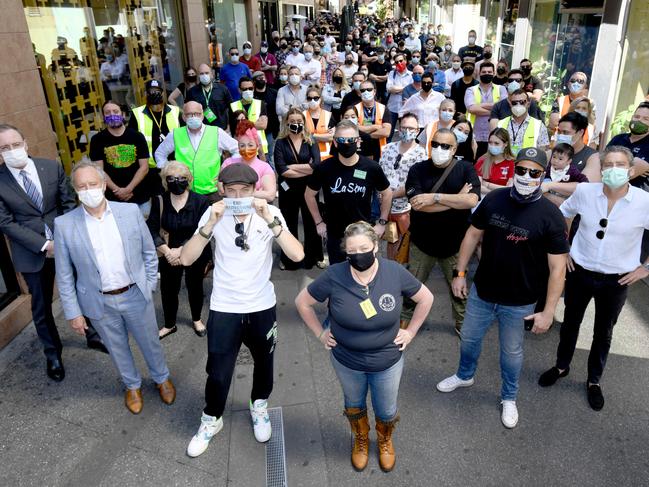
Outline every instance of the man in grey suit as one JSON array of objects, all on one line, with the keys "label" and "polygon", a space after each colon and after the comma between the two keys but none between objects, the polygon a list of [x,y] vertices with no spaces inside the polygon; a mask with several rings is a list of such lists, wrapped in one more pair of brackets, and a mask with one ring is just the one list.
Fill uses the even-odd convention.
[{"label": "man in grey suit", "polygon": [[[33,320],[47,360],[47,374],[54,381],[64,380],[65,372],[61,358],[62,345],[52,313],[52,300],[55,274],[53,233],[55,217],[75,208],[75,201],[69,190],[67,178],[61,165],[55,161],[43,159],[31,159],[28,155],[27,143],[19,130],[13,126],[0,123],[0,200],[0,232],[7,236],[10,243],[13,263],[15,270],[22,273],[32,297],[31,303]],[[87,338],[89,347],[106,351],[95,331],[90,329]]]},{"label": "man in grey suit", "polygon": [[135,415],[142,410],[141,377],[135,364],[129,343],[129,334],[133,336],[141,351],[163,402],[170,405],[175,399],[175,389],[171,381],[159,338],[152,293],[156,286],[158,260],[152,238],[137,205],[106,200],[104,195],[106,187],[105,175],[98,165],[86,161],[73,166],[71,180],[82,205],[68,213],[56,219],[55,237],[56,279],[64,314],[74,331],[83,335],[87,328],[84,315],[93,320],[126,387],[125,405]]}]

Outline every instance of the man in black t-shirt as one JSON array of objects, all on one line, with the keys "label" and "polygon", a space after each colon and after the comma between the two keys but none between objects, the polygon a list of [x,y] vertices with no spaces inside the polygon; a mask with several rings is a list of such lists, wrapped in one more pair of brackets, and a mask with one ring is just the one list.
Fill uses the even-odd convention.
[{"label": "man in black t-shirt", "polygon": [[[457,256],[462,239],[469,225],[470,209],[477,205],[480,197],[480,181],[472,164],[463,160],[455,161],[454,156],[457,149],[457,141],[455,135],[449,129],[439,129],[432,138],[432,159],[417,163],[409,171],[405,186],[407,195],[412,206],[410,229],[411,234],[410,257],[410,270],[419,281],[425,282],[435,265],[439,265],[450,288],[452,280],[452,271],[456,268]],[[456,333],[460,334],[465,312],[466,299],[456,297],[451,293],[452,308]],[[414,302],[405,300],[402,312],[402,322],[410,321],[414,310]]]},{"label": "man in black t-shirt", "polygon": [[[188,91],[186,101],[195,101],[201,104],[204,111],[206,125],[217,126],[224,130],[228,128],[228,113],[230,104],[233,100],[228,89],[221,83],[214,82],[211,68],[205,64],[199,65],[199,83]],[[232,134],[235,131],[231,129]]]},{"label": "man in black t-shirt", "polygon": [[478,82],[473,75],[475,68],[474,63],[470,61],[463,61],[461,66],[463,71],[464,76],[452,83],[450,98],[456,103],[456,110],[458,113],[465,114],[467,110],[464,101],[464,99],[466,92],[469,88],[478,84]]},{"label": "man in black t-shirt", "polygon": [[530,94],[530,97],[538,102],[540,102],[544,92],[543,85],[539,78],[532,75],[532,62],[528,59],[522,59],[520,63],[520,69],[524,76],[522,86],[520,87]]},{"label": "man in black t-shirt", "polygon": [[[306,203],[316,224],[316,228],[319,235],[327,238],[327,248],[330,264],[342,262],[346,259],[341,247],[342,239],[346,226],[357,221],[366,221],[371,223],[371,204],[373,192],[378,191],[381,197],[380,216],[374,228],[379,237],[383,234],[391,206],[392,198],[389,182],[378,163],[358,154],[359,131],[357,126],[348,120],[343,120],[336,127],[334,142],[338,155],[328,159],[316,166],[308,181],[305,196]],[[315,197],[321,189],[323,190],[325,214],[323,219]]]},{"label": "man in black t-shirt", "polygon": [[[501,374],[502,424],[509,429],[515,427],[518,421],[516,402],[519,379],[523,363],[523,342],[528,319],[533,333],[545,333],[551,326],[556,306],[563,289],[569,248],[564,218],[556,206],[542,195],[541,186],[547,165],[547,158],[544,152],[534,148],[524,148],[517,155],[513,187],[493,191],[486,196],[471,218],[471,224],[462,243],[452,286],[453,293],[459,297],[468,297],[465,321],[462,330],[461,355],[457,373],[441,381],[436,388],[441,392],[453,392],[456,388],[472,386],[484,336],[495,318],[499,325]],[[468,291],[466,280],[469,260],[482,240],[482,252],[472,288]],[[534,314],[535,304],[547,287],[547,296],[544,310]]]},{"label": "man in black t-shirt", "polygon": [[483,49],[481,46],[474,44],[476,43],[477,35],[475,30],[470,30],[468,34],[468,45],[460,48],[458,53],[462,60],[468,59],[475,63],[483,59]]},{"label": "man in black t-shirt", "polygon": [[375,82],[376,88],[376,96],[378,102],[385,103],[387,102],[386,90],[388,74],[392,70],[391,63],[385,59],[385,49],[382,47],[377,47],[376,50],[377,60],[369,64],[368,68],[369,74],[369,79]]},{"label": "man in black t-shirt", "polygon": [[341,104],[341,115],[345,111],[347,107],[356,105],[361,102],[360,87],[362,82],[366,80],[365,75],[363,72],[358,71],[352,75],[352,90],[343,97]]}]

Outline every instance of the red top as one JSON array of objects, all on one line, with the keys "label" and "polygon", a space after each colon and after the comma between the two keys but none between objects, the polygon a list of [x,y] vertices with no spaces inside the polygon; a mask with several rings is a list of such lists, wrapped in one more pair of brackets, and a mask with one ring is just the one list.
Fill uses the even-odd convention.
[{"label": "red top", "polygon": [[240,62],[248,66],[252,74],[256,71],[261,71],[261,62],[259,58],[251,56],[251,58],[247,60],[242,55],[239,59]]},{"label": "red top", "polygon": [[[510,178],[512,178],[514,174],[514,160],[506,160],[492,165],[489,177],[486,181],[496,185],[505,186]],[[486,156],[481,156],[474,166],[478,176],[482,177],[482,167]]]}]

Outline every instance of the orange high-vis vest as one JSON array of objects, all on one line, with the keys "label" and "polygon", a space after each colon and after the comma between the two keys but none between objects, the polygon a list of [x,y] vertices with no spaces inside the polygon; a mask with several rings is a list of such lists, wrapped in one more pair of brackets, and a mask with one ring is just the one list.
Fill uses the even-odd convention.
[{"label": "orange high-vis vest", "polygon": [[566,95],[558,98],[559,112],[561,117],[568,113],[570,107],[571,101],[569,95]]},{"label": "orange high-vis vest", "polygon": [[[375,118],[374,125],[382,125],[383,121],[382,120],[385,110],[385,105],[375,101]],[[364,113],[363,106],[362,102],[356,105],[355,107],[358,114],[358,121],[359,125],[363,125],[364,121]],[[379,138],[379,142],[381,153],[383,149],[387,142],[387,137]]]},{"label": "orange high-vis vest", "polygon": [[[303,114],[305,118],[307,128],[311,134],[327,134],[332,113],[321,108],[320,111],[317,126],[315,126],[309,110],[305,110]],[[319,142],[320,159],[323,161],[331,157],[330,153],[331,145],[329,142]]]}]

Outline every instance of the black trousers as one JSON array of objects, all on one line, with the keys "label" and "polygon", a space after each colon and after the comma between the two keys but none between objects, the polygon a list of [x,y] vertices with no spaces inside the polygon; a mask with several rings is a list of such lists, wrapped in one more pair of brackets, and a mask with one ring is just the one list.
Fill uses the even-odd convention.
[{"label": "black trousers", "polygon": [[190,309],[192,317],[192,321],[200,321],[204,295],[203,288],[203,281],[205,268],[209,259],[209,254],[204,253],[195,263],[188,267],[180,266],[171,266],[163,256],[159,260],[160,282],[162,303],[165,325],[166,328],[172,328],[176,323],[177,314],[179,303],[179,295],[183,273],[185,276],[185,281]]},{"label": "black trousers", "polygon": [[286,191],[281,187],[279,193],[279,208],[286,221],[289,230],[296,238],[298,234],[298,227],[299,215],[301,212],[304,232],[304,245],[305,257],[301,265],[292,261],[282,252],[281,255],[281,260],[287,269],[297,269],[303,265],[306,268],[311,268],[319,261],[323,261],[322,239],[317,233],[315,223],[307,206],[304,196],[304,190],[301,185]]},{"label": "black trousers", "polygon": [[329,258],[329,265],[346,261],[346,255],[341,246],[343,241],[342,237],[338,238],[330,237],[328,234],[327,243],[327,251]]},{"label": "black trousers", "polygon": [[612,338],[613,330],[626,299],[628,287],[620,285],[617,281],[622,277],[618,274],[602,274],[589,271],[575,264],[575,270],[567,274],[564,297],[565,305],[564,321],[561,327],[556,366],[560,369],[565,369],[570,365],[575,349],[579,333],[580,326],[589,303],[594,297],[595,303],[594,333],[588,360],[588,382],[593,383],[599,383],[606,363]]},{"label": "black trousers", "polygon": [[270,396],[273,386],[273,365],[274,351],[277,339],[276,306],[257,312],[243,314],[219,312],[210,310],[207,326],[208,338],[208,358],[206,370],[208,377],[205,388],[205,414],[219,418],[223,414],[238,353],[242,343],[249,349],[254,363],[251,397],[252,402],[258,399],[266,399]]}]

